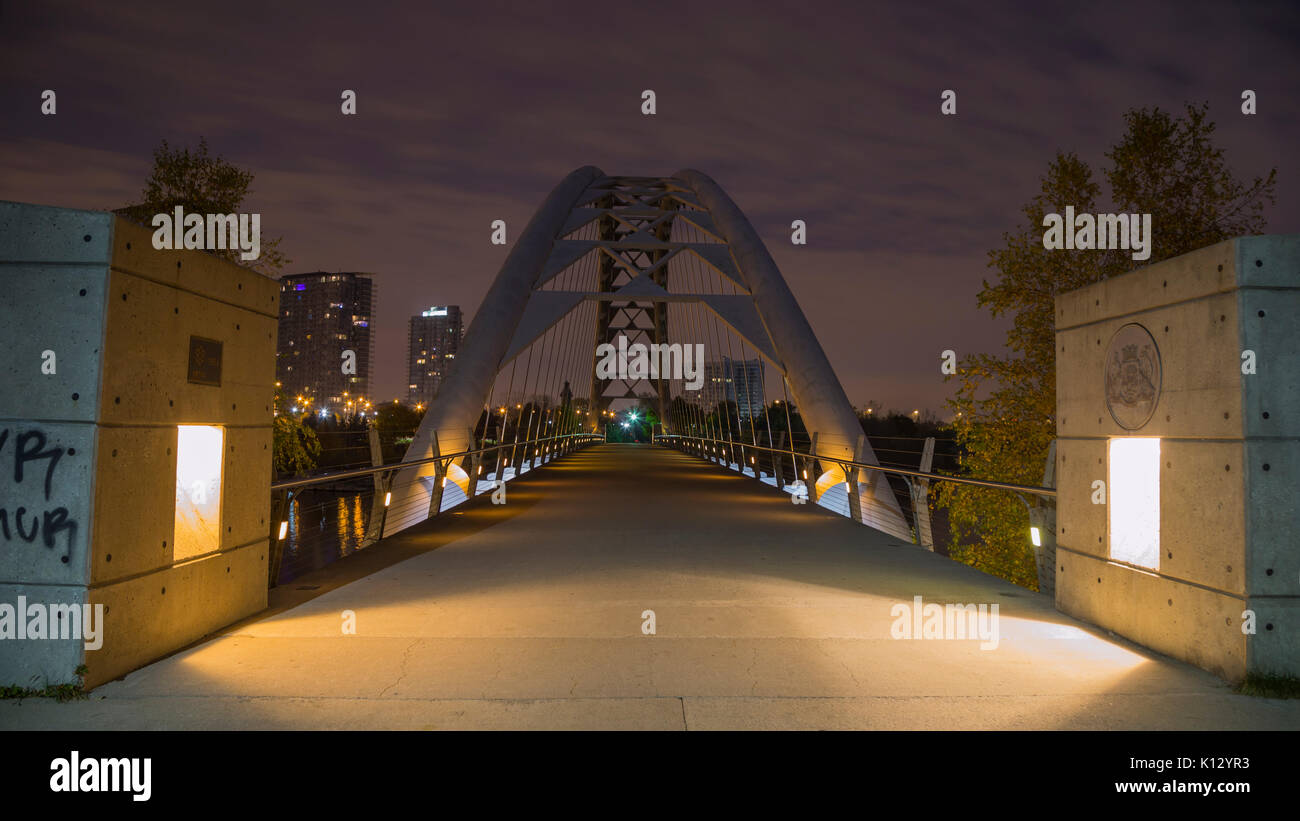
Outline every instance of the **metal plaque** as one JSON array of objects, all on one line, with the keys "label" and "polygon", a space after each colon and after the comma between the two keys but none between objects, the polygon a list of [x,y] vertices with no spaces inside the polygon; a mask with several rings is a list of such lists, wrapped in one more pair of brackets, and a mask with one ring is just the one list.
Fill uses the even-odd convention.
[{"label": "metal plaque", "polygon": [[222,342],[195,336],[190,336],[187,372],[188,383],[221,387],[222,356]]}]

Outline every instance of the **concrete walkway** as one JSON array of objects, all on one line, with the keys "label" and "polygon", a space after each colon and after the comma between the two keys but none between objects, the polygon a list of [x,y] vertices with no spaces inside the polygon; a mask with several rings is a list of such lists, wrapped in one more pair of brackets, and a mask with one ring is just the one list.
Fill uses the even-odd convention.
[{"label": "concrete walkway", "polygon": [[[511,485],[505,507],[478,500],[276,592],[280,610],[234,627],[215,638],[99,688],[85,701],[60,704],[42,699],[0,703],[0,726],[8,728],[184,729],[523,728],[700,729],[1300,729],[1300,702],[1240,697],[1208,673],[1145,651],[1059,614],[1045,598],[898,541],[684,454],[649,446],[607,445],[573,454]],[[898,640],[891,638],[891,607],[920,595],[925,602],[999,604],[999,646],[982,651],[979,640]],[[342,634],[343,611],[355,612],[357,635]],[[642,634],[645,610],[655,611],[657,635]]]}]

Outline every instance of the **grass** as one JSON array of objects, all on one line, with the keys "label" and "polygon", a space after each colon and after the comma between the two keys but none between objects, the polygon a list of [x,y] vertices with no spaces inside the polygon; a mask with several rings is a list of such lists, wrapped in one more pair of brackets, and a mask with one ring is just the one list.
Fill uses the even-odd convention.
[{"label": "grass", "polygon": [[1285,699],[1295,699],[1300,698],[1300,679],[1282,674],[1249,673],[1234,691],[1240,694],[1262,698]]},{"label": "grass", "polygon": [[88,697],[84,687],[84,677],[87,672],[87,666],[83,664],[77,667],[74,672],[78,680],[74,683],[48,685],[43,688],[34,688],[11,685],[0,687],[0,699],[52,698],[59,702],[65,702],[84,699]]}]

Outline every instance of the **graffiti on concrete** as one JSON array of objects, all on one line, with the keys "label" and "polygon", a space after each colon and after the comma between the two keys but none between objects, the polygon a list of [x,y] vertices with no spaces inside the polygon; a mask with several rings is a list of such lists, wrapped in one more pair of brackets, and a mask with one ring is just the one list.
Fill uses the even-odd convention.
[{"label": "graffiti on concrete", "polygon": [[[37,427],[24,430],[4,428],[0,430],[0,544],[40,544],[52,551],[61,541],[65,542],[64,563],[70,560],[78,526],[66,507],[50,504],[58,463],[65,453],[72,454],[74,450],[48,446],[47,434]],[[31,509],[14,501],[22,490],[26,490],[39,485],[45,504],[39,509]]]}]

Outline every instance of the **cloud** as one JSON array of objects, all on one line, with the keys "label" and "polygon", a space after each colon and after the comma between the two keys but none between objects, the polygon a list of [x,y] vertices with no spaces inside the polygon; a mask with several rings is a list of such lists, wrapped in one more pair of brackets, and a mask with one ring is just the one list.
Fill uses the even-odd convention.
[{"label": "cloud", "polygon": [[[1286,4],[1249,5],[1092,3],[1074,8],[998,4],[912,4],[883,12],[854,2],[709,4],[663,0],[651,6],[568,3],[563,15],[541,6],[496,3],[411,5],[320,3],[307,14],[263,3],[223,5],[223,15],[173,4],[6,6],[0,49],[8,82],[1,90],[0,197],[79,207],[111,207],[136,198],[158,139],[190,144],[205,134],[216,152],[256,174],[250,203],[295,262],[292,270],[364,270],[378,275],[378,393],[402,393],[406,319],[423,305],[459,304],[472,315],[506,253],[487,241],[490,220],[506,219],[513,239],[551,188],[574,167],[594,163],[610,173],[663,174],[696,167],[721,182],[768,242],[854,400],[934,408],[949,391],[935,382],[937,350],[1000,350],[1004,328],[974,306],[989,250],[1023,218],[1020,211],[1056,150],[1074,150],[1096,165],[1120,133],[1125,109],[1208,99],[1229,159],[1243,177],[1278,167],[1282,186],[1269,228],[1293,233],[1300,222],[1300,188],[1292,183],[1297,119],[1287,78],[1300,76],[1300,13]],[[1249,119],[1238,112],[1240,86],[1258,91],[1261,114]],[[810,246],[792,250],[787,240],[792,219],[807,220]],[[43,87],[59,90],[59,115],[42,118],[37,104]],[[358,91],[358,116],[342,116],[339,95],[344,87]],[[658,92],[658,115],[640,115],[640,93],[648,87]],[[940,91],[958,91],[958,116],[939,115]]]}]

